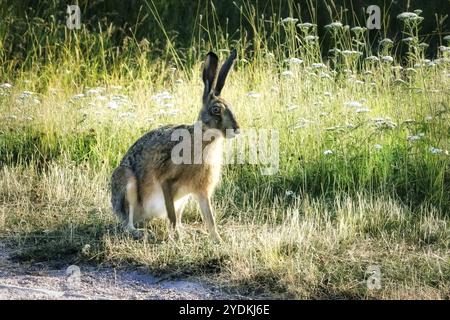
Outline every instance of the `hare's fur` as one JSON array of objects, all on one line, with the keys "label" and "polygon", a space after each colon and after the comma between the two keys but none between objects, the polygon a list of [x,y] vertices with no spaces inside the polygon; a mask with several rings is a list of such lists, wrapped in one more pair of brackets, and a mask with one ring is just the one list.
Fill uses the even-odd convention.
[{"label": "hare's fur", "polygon": [[217,80],[220,84],[219,88],[215,85],[217,73],[217,55],[209,53],[205,62],[203,77],[205,88],[202,107],[199,118],[201,122],[201,130],[213,129],[218,132],[214,139],[202,142],[201,150],[192,149],[191,160],[195,157],[195,152],[202,152],[202,157],[207,160],[199,164],[191,163],[174,164],[171,158],[172,149],[180,142],[171,138],[175,130],[187,130],[192,138],[196,129],[195,125],[166,126],[150,131],[136,141],[123,158],[120,164],[113,172],[111,182],[111,199],[113,210],[126,225],[126,230],[134,234],[139,232],[135,229],[134,224],[150,218],[168,218],[176,231],[181,224],[181,217],[184,206],[188,197],[192,195],[198,200],[204,221],[213,239],[220,240],[216,228],[213,211],[211,204],[211,197],[216,186],[220,179],[223,139],[226,130],[238,131],[239,127],[227,103],[219,96],[227,74],[236,56],[235,51],[224,64]]}]

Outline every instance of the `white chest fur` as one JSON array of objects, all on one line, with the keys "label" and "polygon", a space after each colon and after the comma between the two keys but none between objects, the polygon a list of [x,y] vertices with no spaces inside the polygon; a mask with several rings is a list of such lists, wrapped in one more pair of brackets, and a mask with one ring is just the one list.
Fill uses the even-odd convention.
[{"label": "white chest fur", "polygon": [[[153,193],[145,199],[143,206],[144,212],[144,218],[167,218],[167,213],[164,196],[161,186],[158,184],[155,188]],[[180,207],[184,205],[184,203],[188,200],[189,196],[189,191],[182,188],[177,193],[175,197],[174,202],[175,211],[179,210]]]},{"label": "white chest fur", "polygon": [[[209,187],[213,187],[219,182],[220,178],[222,161],[223,161],[223,138],[217,138],[203,149],[203,160],[204,165],[210,168],[207,170],[209,177],[205,180],[208,181]],[[144,218],[163,218],[167,217],[167,213],[166,209],[164,196],[161,185],[159,183],[153,187],[153,192],[148,196],[144,200],[143,206],[144,214],[143,213]],[[185,203],[194,191],[189,184],[178,189],[174,199],[174,203],[175,211],[178,211]]]}]

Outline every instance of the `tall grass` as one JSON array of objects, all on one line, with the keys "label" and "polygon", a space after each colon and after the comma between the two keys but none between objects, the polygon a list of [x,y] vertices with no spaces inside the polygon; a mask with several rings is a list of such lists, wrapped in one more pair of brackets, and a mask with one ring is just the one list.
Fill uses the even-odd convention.
[{"label": "tall grass", "polygon": [[[21,244],[24,249],[17,255],[20,259],[54,260],[62,257],[119,263],[129,262],[147,266],[154,272],[201,276],[246,293],[302,298],[345,297],[414,298],[448,298],[449,276],[450,144],[449,98],[450,80],[450,53],[445,45],[432,60],[426,60],[419,20],[404,20],[403,41],[374,43],[368,31],[334,24],[324,30],[332,51],[323,55],[323,31],[315,25],[318,13],[313,1],[307,1],[308,21],[294,20],[301,16],[293,2],[288,1],[289,17],[264,16],[248,1],[238,8],[242,24],[235,36],[212,4],[207,4],[208,20],[198,14],[189,47],[180,48],[165,26],[154,3],[147,0],[146,6],[166,38],[163,49],[152,46],[152,42],[134,37],[125,37],[121,46],[113,45],[114,25],[70,31],[57,21],[28,20],[27,36],[31,39],[26,55],[19,60],[10,59],[6,53],[12,24],[5,24],[0,31],[0,80],[14,85],[0,87],[0,232],[13,245]],[[275,129],[279,132],[280,165],[276,175],[262,176],[259,166],[248,164],[226,166],[214,200],[225,244],[214,247],[202,233],[195,207],[191,205],[186,215],[187,232],[183,241],[177,243],[167,239],[167,228],[159,221],[147,225],[157,236],[158,241],[136,242],[121,235],[109,207],[108,176],[129,147],[143,133],[162,124],[193,122],[197,116],[202,88],[199,74],[202,56],[212,48],[223,58],[232,46],[238,48],[239,60],[222,94],[231,102],[242,128]],[[366,285],[366,267],[375,264],[381,265],[384,284],[380,291],[370,291]],[[330,6],[329,23],[344,19],[346,13]],[[408,52],[404,57],[395,55],[399,43],[407,43]]]}]

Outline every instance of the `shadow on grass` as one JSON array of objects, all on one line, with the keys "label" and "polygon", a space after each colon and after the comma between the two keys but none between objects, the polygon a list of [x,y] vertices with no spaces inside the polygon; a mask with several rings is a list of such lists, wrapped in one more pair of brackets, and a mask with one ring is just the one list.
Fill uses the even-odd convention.
[{"label": "shadow on grass", "polygon": [[[165,278],[179,278],[220,273],[228,258],[225,254],[208,256],[207,251],[203,257],[194,262],[184,259],[174,259],[163,263],[156,262],[151,265],[147,265],[132,257],[126,258],[112,258],[106,255],[107,248],[106,239],[110,238],[123,239],[140,246],[142,240],[135,240],[121,232],[120,226],[116,223],[96,221],[82,224],[73,225],[69,223],[63,223],[50,231],[40,230],[29,232],[17,233],[5,237],[5,244],[9,252],[12,261],[25,264],[40,263],[52,268],[62,268],[72,264],[109,265],[119,268],[144,268],[153,275]],[[146,241],[145,245],[159,246],[164,239],[157,238]]]},{"label": "shadow on grass", "polygon": [[16,233],[7,238],[6,245],[11,252],[10,256],[13,261],[21,263],[46,263],[48,266],[56,268],[70,264],[91,262],[96,263],[101,262],[101,256],[97,254],[93,255],[90,252],[99,252],[103,244],[103,239],[105,235],[116,232],[117,227],[114,223],[91,222],[89,223],[74,225],[70,223],[64,223],[51,230],[38,230],[30,232]]}]

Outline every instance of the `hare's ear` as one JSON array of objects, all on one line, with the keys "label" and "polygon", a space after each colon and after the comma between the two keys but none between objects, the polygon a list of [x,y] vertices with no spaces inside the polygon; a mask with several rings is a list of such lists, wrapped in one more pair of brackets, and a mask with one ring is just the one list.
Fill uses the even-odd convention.
[{"label": "hare's ear", "polygon": [[231,68],[232,68],[233,64],[237,57],[237,53],[236,49],[233,49],[230,54],[230,55],[227,59],[222,66],[220,70],[215,88],[215,94],[219,96],[224,86],[226,78]]},{"label": "hare's ear", "polygon": [[211,91],[214,87],[215,85],[215,81],[217,73],[218,63],[218,58],[216,54],[210,51],[207,55],[205,60],[203,66],[202,76],[204,84],[204,88],[203,99],[206,99]]}]

